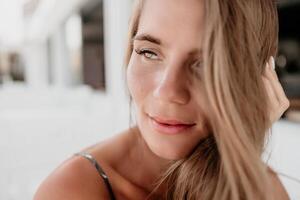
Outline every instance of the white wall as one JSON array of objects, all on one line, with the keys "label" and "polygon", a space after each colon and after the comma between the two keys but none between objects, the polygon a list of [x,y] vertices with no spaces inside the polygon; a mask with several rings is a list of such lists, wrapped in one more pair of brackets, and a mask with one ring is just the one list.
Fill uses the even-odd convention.
[{"label": "white wall", "polygon": [[71,74],[72,74],[70,65],[69,60],[69,53],[66,45],[66,39],[65,28],[64,23],[63,23],[55,29],[54,33],[50,35],[50,44],[52,48],[48,49],[52,52],[50,52],[52,63],[52,67],[51,65],[52,70],[53,84],[57,87],[61,87],[61,88],[70,86],[71,84]]},{"label": "white wall", "polygon": [[23,55],[24,61],[29,67],[25,69],[25,73],[26,81],[29,87],[44,87],[48,85],[47,76],[48,59],[46,41],[40,40],[38,41],[27,41],[24,46],[22,50],[23,50]]},{"label": "white wall", "polygon": [[[8,85],[0,90],[0,200],[12,200],[16,199],[29,200],[42,180],[60,163],[69,156],[83,148],[115,134],[129,126],[129,107],[125,89],[123,67],[123,60],[125,41],[131,4],[131,0],[104,0],[105,40],[105,60],[107,87],[106,92],[96,92],[85,86],[77,87],[68,87],[69,80],[66,68],[64,45],[65,40],[62,36],[62,25],[68,17],[77,12],[82,5],[89,1],[81,0],[74,0],[62,1],[46,0],[46,6],[39,8],[32,22],[28,24],[24,52],[25,61],[30,66],[27,70],[28,80],[28,85]],[[48,85],[47,59],[52,59],[50,63],[54,63],[55,87]],[[54,52],[53,57],[48,58],[46,41],[51,38]]]}]

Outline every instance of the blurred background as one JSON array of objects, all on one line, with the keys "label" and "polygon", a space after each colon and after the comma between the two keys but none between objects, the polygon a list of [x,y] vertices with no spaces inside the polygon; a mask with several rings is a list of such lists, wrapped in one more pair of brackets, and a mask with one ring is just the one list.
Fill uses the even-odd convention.
[{"label": "blurred background", "polygon": [[[133,0],[0,0],[0,159],[0,200],[27,200],[32,199],[34,193],[41,181],[60,163],[74,153],[103,139],[111,136],[129,126],[129,105],[126,91],[124,76],[123,58],[127,34],[127,28]],[[276,61],[277,73],[291,103],[290,108],[272,128],[273,133],[270,139],[264,156],[273,168],[294,178],[300,179],[300,28],[300,0],[283,0],[278,3],[280,22],[280,32],[279,53]],[[288,190],[299,191],[298,196],[300,200],[300,188],[295,184],[283,179],[288,186]]]}]

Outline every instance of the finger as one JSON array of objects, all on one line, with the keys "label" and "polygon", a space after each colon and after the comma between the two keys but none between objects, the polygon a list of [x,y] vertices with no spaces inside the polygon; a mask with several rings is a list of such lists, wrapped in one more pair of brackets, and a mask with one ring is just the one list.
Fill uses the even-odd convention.
[{"label": "finger", "polygon": [[278,78],[277,74],[275,70],[275,61],[273,56],[271,56],[269,64],[271,69],[272,73],[277,80],[278,80]]},{"label": "finger", "polygon": [[[273,59],[269,59],[271,60],[266,64],[265,77],[270,80],[271,83],[273,87],[276,92],[277,95],[278,93],[278,98],[280,99],[285,98],[285,94],[281,85],[278,79],[278,77],[276,73],[271,66],[272,64],[274,67],[274,62],[275,61],[271,61]],[[273,64],[271,63],[273,62]]]},{"label": "finger", "polygon": [[278,99],[277,95],[276,95],[272,85],[271,84],[270,80],[264,77],[263,76],[263,80],[265,87],[269,100],[269,105],[272,107],[276,107],[274,108],[278,107],[279,103],[279,99]]},{"label": "finger", "polygon": [[264,82],[269,100],[270,111],[270,118],[271,122],[274,122],[279,119],[282,114],[286,111],[289,106],[289,102],[280,83],[278,79],[278,77],[274,69],[275,65],[274,63],[274,59],[270,58],[269,62],[266,63],[265,71],[264,72],[262,77]]},{"label": "finger", "polygon": [[263,77],[267,90],[271,102],[271,106],[274,106],[270,109],[272,110],[273,108],[273,112],[277,112],[272,115],[277,116],[279,116],[278,120],[282,114],[289,108],[290,104],[290,103],[284,92],[284,91],[279,81],[275,80],[273,79],[275,78],[269,78]]},{"label": "finger", "polygon": [[277,97],[281,102],[286,100],[287,98],[282,86],[281,86],[280,82],[276,81],[277,82],[271,82],[271,84],[275,91],[275,93]]},{"label": "finger", "polygon": [[270,60],[266,65],[266,67],[264,75],[269,79],[271,79],[275,81],[279,81],[278,78],[278,77],[275,71],[272,66],[274,66]]},{"label": "finger", "polygon": [[271,68],[275,71],[275,61],[273,56],[271,56],[270,59],[270,64]]},{"label": "finger", "polygon": [[271,69],[270,64],[268,64],[268,68],[269,67],[266,71],[266,75],[269,80],[271,84],[273,89],[274,89],[276,95],[280,102],[281,101],[286,101],[287,98],[283,89],[278,79],[278,77],[275,71]]},{"label": "finger", "polygon": [[280,101],[279,102],[272,86],[270,82],[267,78],[263,77],[263,80],[267,91],[268,101],[268,109],[267,107],[269,114],[270,122],[273,123],[279,119],[282,115],[286,109],[282,107]]}]

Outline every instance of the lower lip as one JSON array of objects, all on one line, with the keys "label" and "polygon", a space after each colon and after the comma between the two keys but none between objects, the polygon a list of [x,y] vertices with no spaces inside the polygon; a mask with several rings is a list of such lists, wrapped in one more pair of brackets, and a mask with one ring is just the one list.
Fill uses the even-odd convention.
[{"label": "lower lip", "polygon": [[149,118],[154,129],[159,132],[162,133],[172,135],[177,134],[184,133],[188,130],[192,128],[195,125],[168,125],[160,123],[151,118]]}]

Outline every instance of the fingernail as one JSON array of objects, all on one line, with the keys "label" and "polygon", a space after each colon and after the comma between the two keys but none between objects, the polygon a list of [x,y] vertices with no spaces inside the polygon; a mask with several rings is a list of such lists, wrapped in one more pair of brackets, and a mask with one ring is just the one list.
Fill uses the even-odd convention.
[{"label": "fingernail", "polygon": [[275,70],[275,61],[273,56],[271,56],[270,60],[270,64],[272,69]]}]

